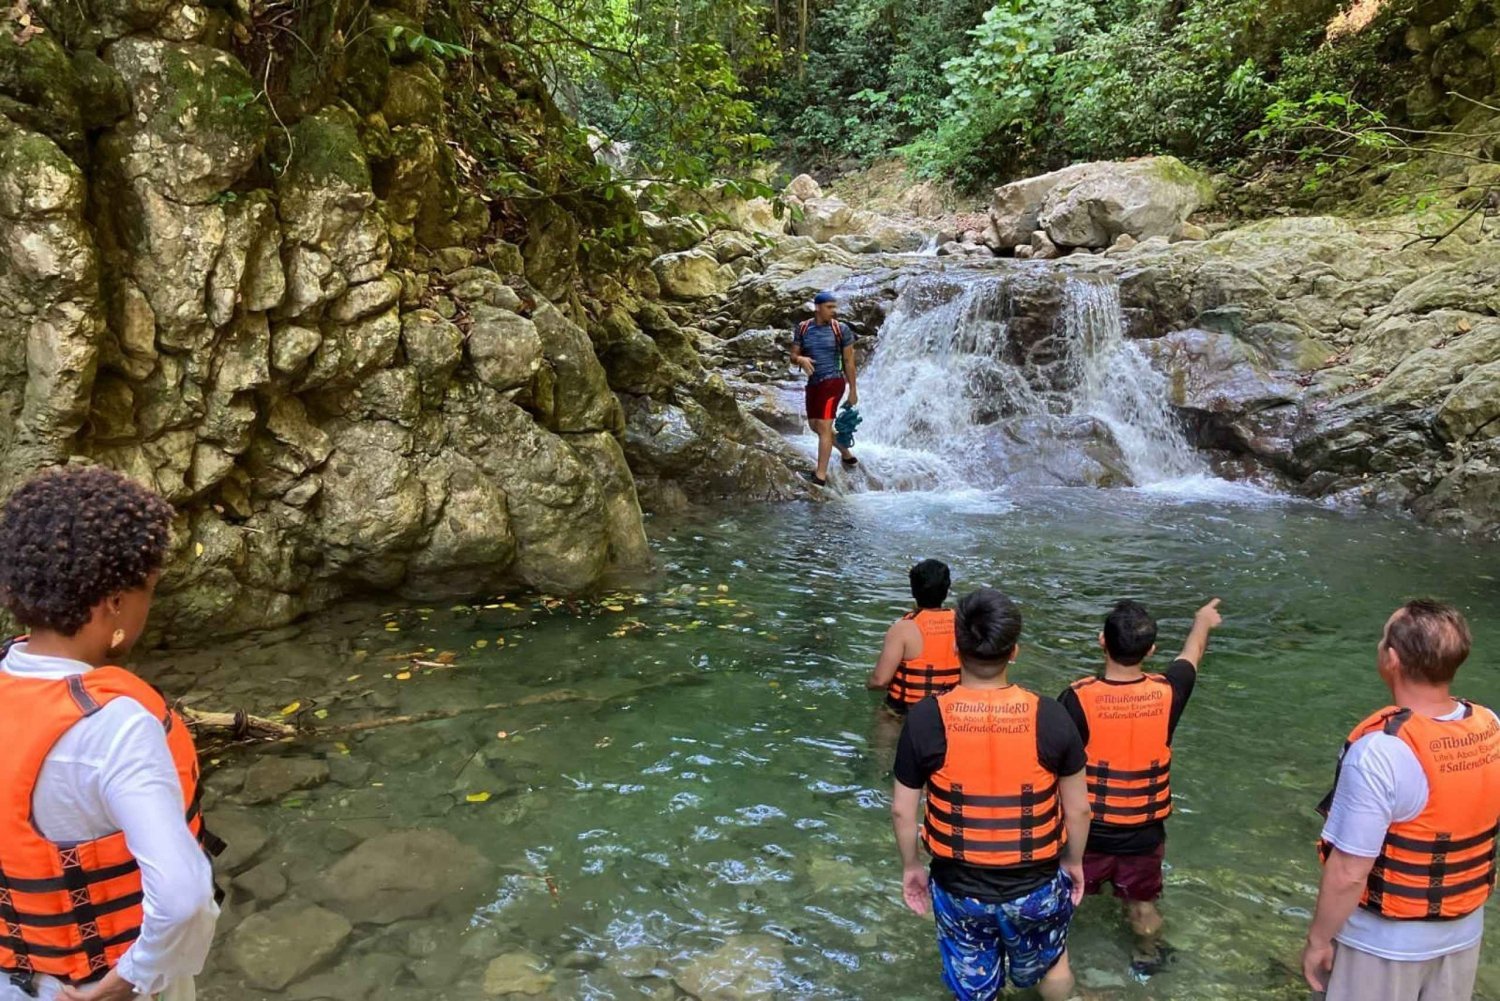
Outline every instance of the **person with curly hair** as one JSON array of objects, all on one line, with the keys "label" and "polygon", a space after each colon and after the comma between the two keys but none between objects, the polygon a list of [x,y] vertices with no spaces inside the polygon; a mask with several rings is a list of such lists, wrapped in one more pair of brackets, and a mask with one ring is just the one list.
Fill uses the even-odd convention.
[{"label": "person with curly hair", "polygon": [[192,998],[192,979],[203,967],[218,914],[208,853],[216,847],[199,814],[197,756],[186,725],[150,685],[113,663],[128,653],[145,628],[155,588],[168,553],[173,508],[146,488],[104,467],[68,467],[42,473],[15,490],[0,513],[0,601],[31,633],[7,646],[0,664],[0,730],[7,744],[0,766],[0,969],[0,1001],[39,997],[46,1001],[123,1001],[138,994],[174,1000]]}]

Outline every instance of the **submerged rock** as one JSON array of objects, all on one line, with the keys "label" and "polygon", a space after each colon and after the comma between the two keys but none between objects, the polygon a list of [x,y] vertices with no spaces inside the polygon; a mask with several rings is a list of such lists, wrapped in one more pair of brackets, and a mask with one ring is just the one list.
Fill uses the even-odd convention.
[{"label": "submerged rock", "polygon": [[313,788],[326,782],[329,776],[328,764],[318,759],[271,755],[265,755],[257,758],[247,771],[244,785],[239,795],[244,802],[254,805],[276,801],[294,791]]},{"label": "submerged rock", "polygon": [[490,961],[485,970],[482,986],[484,994],[490,997],[500,997],[508,995],[535,996],[547,994],[556,982],[555,976],[544,969],[544,962],[530,952],[515,952],[503,955]]},{"label": "submerged rock", "polygon": [[316,894],[320,901],[358,923],[383,924],[422,916],[445,902],[459,905],[463,899],[482,891],[487,886],[493,866],[482,854],[443,830],[421,829],[384,833],[361,844],[329,869]]},{"label": "submerged rock", "polygon": [[716,950],[698,957],[672,975],[680,988],[701,1001],[768,1001],[776,995],[781,985],[784,947],[780,940],[766,935],[742,935],[732,937]]},{"label": "submerged rock", "polygon": [[228,942],[228,952],[231,960],[253,986],[278,992],[336,955],[352,932],[352,925],[337,913],[294,899],[246,917],[233,931]]}]

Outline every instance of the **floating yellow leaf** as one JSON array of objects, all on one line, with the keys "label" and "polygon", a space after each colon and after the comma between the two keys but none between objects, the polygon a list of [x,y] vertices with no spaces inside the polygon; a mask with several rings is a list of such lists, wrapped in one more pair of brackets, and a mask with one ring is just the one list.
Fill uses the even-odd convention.
[{"label": "floating yellow leaf", "polygon": [[506,739],[509,735],[507,731],[500,731],[496,733],[497,739]]},{"label": "floating yellow leaf", "polygon": [[293,701],[293,702],[284,707],[280,710],[280,714],[284,716],[289,716],[296,712],[301,706],[300,701]]},{"label": "floating yellow leaf", "polygon": [[727,594],[731,588],[726,584],[719,584],[717,587],[717,591],[722,594]]},{"label": "floating yellow leaf", "polygon": [[385,626],[386,631],[399,631],[400,627],[399,623],[392,621],[388,621]]},{"label": "floating yellow leaf", "polygon": [[351,753],[349,747],[344,742],[338,742],[334,745],[341,755],[348,755]]},{"label": "floating yellow leaf", "polygon": [[318,720],[326,719],[329,715],[329,711],[326,709],[320,708],[315,710],[313,714]]},{"label": "floating yellow leaf", "polygon": [[472,793],[465,797],[467,802],[472,803],[483,803],[488,801],[491,797],[491,793],[484,791]]},{"label": "floating yellow leaf", "polygon": [[501,607],[501,605],[497,603],[491,603],[481,606],[486,610],[491,610],[496,609]]},{"label": "floating yellow leaf", "polygon": [[520,606],[513,602],[505,602],[499,607],[509,610],[520,610]]},{"label": "floating yellow leaf", "polygon": [[610,612],[623,612],[625,608],[621,605],[615,604],[603,606]]},{"label": "floating yellow leaf", "polygon": [[412,677],[412,673],[409,671],[403,671],[395,674],[395,679],[404,681],[408,680]]},{"label": "floating yellow leaf", "polygon": [[359,674],[354,674],[347,677],[346,681],[351,683],[361,679],[363,675]]},{"label": "floating yellow leaf", "polygon": [[488,646],[489,640],[481,638],[474,641],[473,647],[481,649]]},{"label": "floating yellow leaf", "polygon": [[196,542],[194,548],[196,557],[201,557],[204,552],[204,545],[200,542]]}]

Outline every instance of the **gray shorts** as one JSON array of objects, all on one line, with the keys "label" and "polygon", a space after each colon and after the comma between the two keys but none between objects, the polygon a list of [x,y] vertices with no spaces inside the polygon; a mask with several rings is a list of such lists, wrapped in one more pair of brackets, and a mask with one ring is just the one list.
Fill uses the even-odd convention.
[{"label": "gray shorts", "polygon": [[1472,1001],[1481,944],[1426,961],[1400,961],[1381,958],[1336,942],[1333,969],[1326,994],[1313,996],[1328,1001]]}]

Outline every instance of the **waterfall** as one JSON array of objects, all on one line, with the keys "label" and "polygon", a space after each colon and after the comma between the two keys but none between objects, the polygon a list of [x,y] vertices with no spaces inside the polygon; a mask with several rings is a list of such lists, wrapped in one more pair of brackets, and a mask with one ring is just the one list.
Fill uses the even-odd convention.
[{"label": "waterfall", "polygon": [[1116,282],[1068,278],[1064,286],[1066,309],[1064,319],[1076,387],[1072,397],[1074,414],[1096,417],[1110,427],[1138,486],[1205,473],[1206,466],[1187,443],[1168,402],[1168,380],[1152,366],[1140,346],[1125,337],[1118,288]]},{"label": "waterfall", "polygon": [[907,280],[880,330],[876,347],[860,380],[863,422],[858,439],[868,461],[854,489],[910,490],[1074,482],[1142,486],[1205,473],[1205,466],[1185,441],[1167,401],[1167,384],[1136,344],[1124,336],[1117,285],[1110,279],[1059,276],[1051,270],[1028,268],[1001,272],[955,272],[915,275]]}]

